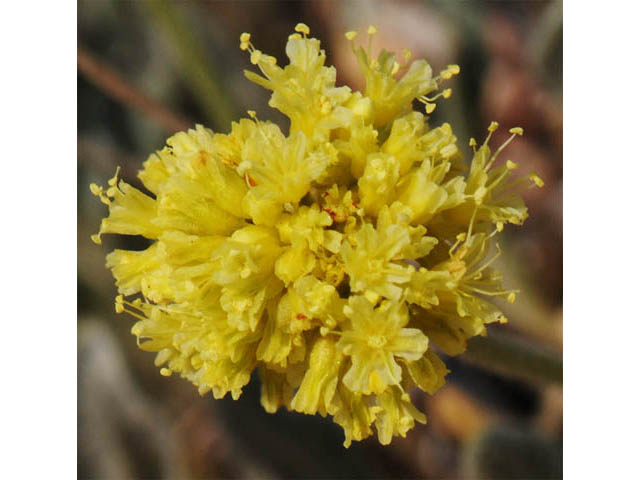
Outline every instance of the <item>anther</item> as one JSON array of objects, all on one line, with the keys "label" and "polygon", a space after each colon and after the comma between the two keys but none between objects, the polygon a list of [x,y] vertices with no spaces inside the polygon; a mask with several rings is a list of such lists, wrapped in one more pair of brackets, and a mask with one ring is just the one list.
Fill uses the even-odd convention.
[{"label": "anther", "polygon": [[523,134],[523,128],[519,127],[514,127],[509,130],[509,133],[518,135],[522,136]]},{"label": "anther", "polygon": [[122,313],[124,312],[124,308],[123,301],[124,303],[123,297],[122,295],[118,295],[115,300],[115,309],[116,313]]},{"label": "anther", "polygon": [[309,28],[306,24],[302,23],[298,23],[295,27],[294,30],[305,35],[307,35],[310,33],[310,29]]},{"label": "anther", "polygon": [[355,31],[349,31],[345,33],[345,35],[346,39],[351,41],[352,40],[356,38],[357,34],[357,32]]},{"label": "anther", "polygon": [[367,30],[367,33],[370,35],[375,35],[377,32],[377,28],[375,26],[371,25],[370,25]]},{"label": "anther", "polygon": [[540,188],[544,186],[544,182],[538,175],[533,172],[529,174],[529,179],[534,182],[536,186],[540,187]]}]

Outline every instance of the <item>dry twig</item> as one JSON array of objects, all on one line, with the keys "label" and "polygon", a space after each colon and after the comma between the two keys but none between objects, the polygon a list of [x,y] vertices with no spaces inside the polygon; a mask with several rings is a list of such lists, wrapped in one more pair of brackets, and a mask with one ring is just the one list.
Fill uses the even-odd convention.
[{"label": "dry twig", "polygon": [[155,121],[169,133],[186,130],[192,126],[192,122],[174,113],[147,96],[125,80],[112,68],[96,58],[80,45],[77,52],[79,71],[92,83],[110,97],[126,106],[137,110]]}]

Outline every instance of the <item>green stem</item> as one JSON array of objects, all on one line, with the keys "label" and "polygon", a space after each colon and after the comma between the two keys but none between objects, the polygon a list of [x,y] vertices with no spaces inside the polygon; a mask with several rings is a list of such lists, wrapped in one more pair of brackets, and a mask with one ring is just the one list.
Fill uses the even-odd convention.
[{"label": "green stem", "polygon": [[510,333],[498,332],[493,328],[487,337],[477,337],[470,340],[467,351],[459,357],[462,361],[466,361],[487,369],[495,371],[501,374],[537,383],[553,383],[562,384],[563,378],[563,368],[561,356],[539,345],[534,344]]},{"label": "green stem", "polygon": [[175,3],[168,0],[154,0],[141,3],[152,15],[157,23],[170,37],[186,83],[204,109],[208,119],[215,128],[220,131],[227,131],[231,123],[235,118],[232,106],[224,92],[218,77],[200,46],[201,44],[188,26]]}]

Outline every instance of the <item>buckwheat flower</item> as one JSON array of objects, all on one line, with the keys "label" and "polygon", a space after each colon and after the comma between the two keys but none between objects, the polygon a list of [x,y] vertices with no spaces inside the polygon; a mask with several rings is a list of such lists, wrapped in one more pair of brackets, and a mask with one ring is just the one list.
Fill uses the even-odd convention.
[{"label": "buckwheat flower", "polygon": [[[177,374],[193,383],[201,394],[238,398],[256,370],[262,385],[260,404],[271,414],[281,408],[305,414],[329,416],[344,430],[345,448],[376,433],[380,443],[387,444],[427,419],[413,404],[408,393],[413,387],[435,395],[449,373],[438,353],[462,354],[470,337],[487,334],[486,324],[507,321],[493,299],[515,300],[516,290],[505,289],[493,263],[501,252],[494,241],[507,224],[521,225],[528,213],[517,191],[524,184],[541,187],[544,182],[532,172],[527,179],[517,175],[517,163],[496,161],[505,146],[523,131],[513,127],[511,139],[492,152],[489,142],[498,125],[493,122],[482,146],[470,140],[471,152],[461,149],[450,124],[430,125],[430,117],[438,99],[450,98],[452,90],[440,87],[460,69],[452,64],[435,76],[426,60],[398,63],[392,53],[384,51],[374,58],[370,47],[355,46],[356,32],[346,33],[367,83],[363,93],[336,84],[336,68],[326,65],[326,54],[305,24],[298,24],[285,46],[289,64],[280,67],[277,59],[257,49],[248,33],[240,35],[240,46],[260,72],[246,71],[247,78],[271,91],[270,105],[289,118],[287,132],[249,112],[247,117],[233,123],[229,133],[215,133],[201,125],[170,137],[165,147],[149,156],[138,174],[145,192],[114,176],[105,188],[92,184],[90,189],[110,210],[93,239],[99,245],[104,234],[139,235],[149,240],[150,246],[142,251],[116,250],[107,255],[106,265],[112,271],[118,291],[115,308],[137,319],[131,330],[142,350],[156,353],[155,363],[163,376]],[[423,112],[412,111],[414,99],[426,105]],[[368,28],[369,40],[377,30]]]}]

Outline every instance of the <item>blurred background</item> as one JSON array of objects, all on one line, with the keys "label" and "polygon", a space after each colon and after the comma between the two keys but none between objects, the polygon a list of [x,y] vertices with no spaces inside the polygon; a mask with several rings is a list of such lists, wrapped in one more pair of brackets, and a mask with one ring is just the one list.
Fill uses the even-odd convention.
[{"label": "blurred background", "polygon": [[[78,5],[78,469],[79,478],[507,478],[560,478],[562,474],[562,3],[541,1],[341,1],[273,2],[260,1],[204,2],[79,0]],[[245,79],[242,70],[253,67],[238,46],[239,33],[249,31],[255,46],[283,61],[286,38],[300,20],[310,26],[312,35],[321,39],[330,64],[337,66],[339,84],[362,87],[359,70],[343,35],[348,29],[364,32],[370,23],[379,28],[373,46],[399,52],[408,47],[416,58],[426,58],[436,71],[452,62],[461,65],[461,74],[451,83],[453,98],[438,104],[431,125],[450,121],[463,151],[470,136],[483,139],[490,120],[500,121],[503,135],[510,126],[523,126],[526,135],[513,142],[501,156],[519,162],[525,172],[533,169],[545,180],[545,187],[524,192],[531,216],[522,228],[505,228],[501,261],[507,287],[522,289],[515,305],[504,305],[510,324],[489,327],[489,338],[473,340],[466,355],[446,360],[450,371],[447,385],[433,397],[416,393],[414,401],[427,414],[428,422],[382,448],[374,437],[344,449],[342,430],[329,419],[282,411],[270,416],[259,405],[259,382],[254,378],[238,401],[199,396],[191,384],[176,377],[164,378],[153,365],[153,355],[139,350],[129,331],[134,319],[114,313],[113,302],[116,292],[111,275],[104,267],[105,255],[114,248],[143,248],[139,239],[105,237],[101,248],[90,241],[107,209],[89,192],[88,183],[105,184],[119,165],[126,181],[140,187],[135,175],[148,154],[161,147],[170,134],[200,123],[223,133],[250,108],[261,118],[286,126],[281,115],[267,106],[269,93]],[[496,134],[492,145],[498,146],[504,138]]]}]

